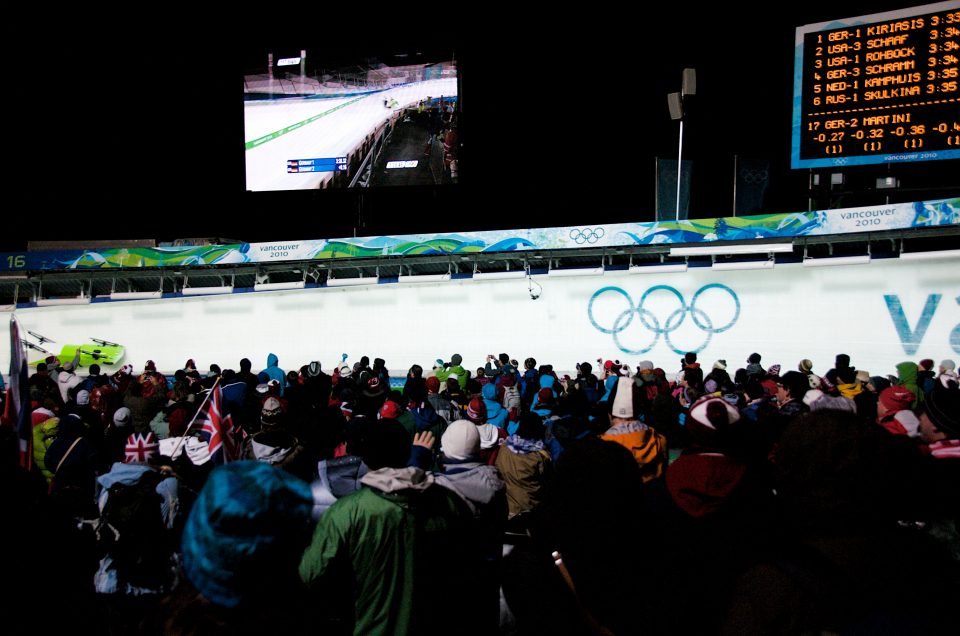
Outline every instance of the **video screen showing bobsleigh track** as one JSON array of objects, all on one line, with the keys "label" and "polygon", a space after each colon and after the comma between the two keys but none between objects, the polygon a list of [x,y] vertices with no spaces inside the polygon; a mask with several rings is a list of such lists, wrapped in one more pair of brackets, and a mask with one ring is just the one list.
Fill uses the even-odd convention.
[{"label": "video screen showing bobsleigh track", "polygon": [[452,61],[399,69],[392,67],[369,69],[352,81],[326,81],[329,76],[289,75],[280,78],[276,74],[245,77],[244,111],[246,190],[251,191],[277,191],[405,185],[433,185],[451,182],[451,162],[456,160],[457,95],[458,89],[456,68]]}]

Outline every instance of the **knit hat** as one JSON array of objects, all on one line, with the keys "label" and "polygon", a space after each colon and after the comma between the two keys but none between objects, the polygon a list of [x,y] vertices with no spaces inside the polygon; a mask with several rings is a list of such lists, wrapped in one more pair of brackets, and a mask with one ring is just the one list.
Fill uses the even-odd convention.
[{"label": "knit hat", "polygon": [[767,371],[767,375],[772,376],[779,376],[781,368],[781,365],[775,364],[769,367]]},{"label": "knit hat", "polygon": [[937,386],[927,395],[923,404],[926,413],[933,424],[951,438],[960,438],[960,389],[950,389]]},{"label": "knit hat", "polygon": [[466,410],[466,417],[474,423],[484,423],[487,415],[486,407],[481,397],[476,397],[471,399]]},{"label": "knit hat", "polygon": [[537,394],[537,404],[538,408],[553,408],[556,404],[555,397],[552,389],[548,388],[541,388]]},{"label": "knit hat", "polygon": [[451,364],[452,366],[456,366],[461,365],[462,361],[462,356],[459,354],[453,354],[451,357]]},{"label": "knit hat", "polygon": [[310,539],[312,499],[309,485],[285,471],[259,461],[237,461],[220,466],[212,471],[194,505],[184,527],[182,541],[183,565],[186,576],[197,590],[212,603],[231,608],[260,600],[266,595],[274,596],[298,584],[297,565]]},{"label": "knit hat", "polygon": [[916,399],[916,395],[906,387],[902,386],[891,386],[879,392],[879,402],[890,412],[895,412],[911,408],[911,406]]},{"label": "knit hat", "polygon": [[933,369],[934,363],[933,359],[923,359],[919,361],[918,366],[921,370],[929,371]]},{"label": "knit hat", "polygon": [[955,361],[951,359],[944,359],[939,365],[946,371],[951,371],[955,370],[956,366]]},{"label": "knit hat", "polygon": [[846,354],[836,354],[835,363],[835,368],[840,369],[845,368],[850,366],[850,356]]},{"label": "knit hat", "polygon": [[633,390],[636,385],[631,378],[620,377],[616,382],[611,389],[610,397],[611,401],[611,415],[618,418],[629,419],[640,415],[636,411],[634,401],[634,395]]},{"label": "knit hat", "polygon": [[451,460],[462,461],[479,458],[481,443],[478,427],[465,420],[456,420],[449,425],[441,438],[441,451],[445,457]]},{"label": "knit hat", "polygon": [[76,395],[76,405],[81,406],[89,405],[90,397],[90,392],[86,390],[79,390]]},{"label": "knit hat", "polygon": [[638,365],[638,370],[642,372],[643,371],[652,371],[654,368],[654,363],[649,360],[641,360]]},{"label": "knit hat", "polygon": [[352,369],[348,364],[344,363],[338,367],[340,378],[349,378],[352,374]]},{"label": "knit hat", "polygon": [[728,402],[718,397],[708,397],[698,401],[690,408],[688,417],[708,428],[715,430],[715,426],[710,421],[707,415],[707,411],[710,404],[714,403],[722,405],[727,412],[728,420],[731,423],[737,422],[740,418],[740,414],[738,410]]},{"label": "knit hat", "polygon": [[367,379],[367,386],[364,392],[365,395],[370,396],[378,396],[384,393],[381,381],[379,377],[374,376]]},{"label": "knit hat", "polygon": [[506,374],[501,374],[499,377],[500,385],[506,387],[511,387],[515,385],[516,381],[515,377],[511,372]]},{"label": "knit hat", "polygon": [[261,423],[266,424],[275,424],[282,413],[282,406],[279,400],[274,397],[268,397],[263,403],[261,410]]},{"label": "knit hat", "polygon": [[130,426],[132,419],[132,415],[130,409],[126,407],[121,407],[114,412],[113,419],[114,425],[118,428],[124,428]]},{"label": "knit hat", "polygon": [[381,419],[396,419],[402,415],[402,407],[397,403],[389,399],[384,402],[379,411],[377,417]]},{"label": "knit hat", "polygon": [[425,384],[428,391],[432,393],[438,393],[440,389],[440,382],[438,378],[434,376],[432,376],[426,379]]},{"label": "knit hat", "polygon": [[154,361],[152,360],[148,360],[146,364],[144,369],[145,371],[156,372],[157,369]]},{"label": "knit hat", "polygon": [[146,463],[153,457],[159,453],[159,445],[156,437],[152,431],[145,433],[135,433],[128,436],[125,448],[125,457],[122,463]]},{"label": "knit hat", "polygon": [[728,367],[727,366],[726,360],[720,359],[718,359],[713,365],[713,369],[724,370]]},{"label": "knit hat", "polygon": [[806,374],[812,372],[813,364],[811,360],[807,359],[802,359],[799,363],[798,370]]},{"label": "knit hat", "polygon": [[186,409],[178,408],[173,410],[168,417],[168,431],[171,437],[180,437],[186,432],[187,418]]},{"label": "knit hat", "polygon": [[320,375],[321,371],[321,363],[318,361],[313,361],[308,365],[307,372],[307,377],[316,377]]},{"label": "knit hat", "polygon": [[748,357],[747,362],[750,364],[759,364],[759,363],[761,359],[761,355],[758,353],[753,353]]}]

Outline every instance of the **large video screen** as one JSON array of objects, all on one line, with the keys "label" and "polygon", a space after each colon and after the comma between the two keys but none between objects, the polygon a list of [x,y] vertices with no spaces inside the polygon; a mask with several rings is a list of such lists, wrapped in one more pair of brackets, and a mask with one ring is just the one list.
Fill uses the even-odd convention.
[{"label": "large video screen", "polygon": [[255,192],[413,185],[426,186],[456,183],[459,179],[459,138],[460,110],[457,66],[454,54],[434,55],[425,60],[423,54],[337,59],[333,64],[321,51],[307,48],[291,51],[276,51],[264,56],[262,72],[244,75],[244,117],[246,190]]},{"label": "large video screen", "polygon": [[960,158],[960,1],[951,1],[803,26],[796,29],[796,42],[791,163],[793,169],[953,159]]}]

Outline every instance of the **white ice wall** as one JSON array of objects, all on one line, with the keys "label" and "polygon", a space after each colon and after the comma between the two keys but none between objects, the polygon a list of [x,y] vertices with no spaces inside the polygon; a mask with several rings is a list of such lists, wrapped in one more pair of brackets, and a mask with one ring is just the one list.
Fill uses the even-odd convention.
[{"label": "white ice wall", "polygon": [[[539,300],[530,300],[526,280],[475,281],[304,290],[23,309],[16,311],[21,326],[57,340],[59,344],[88,342],[91,336],[127,345],[127,360],[140,370],[147,359],[154,359],[161,370],[172,372],[193,357],[202,370],[214,361],[225,368],[237,368],[240,357],[250,357],[256,371],[264,366],[267,354],[274,351],[287,371],[317,359],[328,372],[344,351],[353,362],[363,355],[384,357],[393,376],[403,375],[412,362],[429,368],[433,360],[460,352],[468,369],[483,365],[486,354],[506,352],[521,361],[529,355],[568,371],[579,361],[614,357],[633,365],[646,358],[670,372],[677,370],[680,354],[670,348],[662,334],[650,351],[640,353],[656,336],[636,315],[627,323],[629,304],[624,294],[612,288],[591,299],[603,287],[622,289],[636,307],[644,293],[656,285],[668,285],[682,296],[687,312],[671,290],[650,291],[641,312],[649,327],[674,328],[669,338],[678,351],[702,348],[698,357],[708,369],[716,358],[725,358],[735,370],[753,350],[762,353],[764,367],[777,362],[791,370],[804,356],[813,360],[815,371],[826,372],[838,351],[850,354],[853,364],[874,374],[894,373],[898,361],[960,357],[960,277],[955,264],[902,262],[892,259],[859,266],[807,268],[797,265],[779,265],[773,270],[718,272],[696,267],[684,274],[638,275],[608,273],[602,277],[536,278],[543,290]],[[701,326],[725,327],[740,312],[730,328],[710,335],[695,324],[688,307],[698,290],[719,282],[731,291],[715,287],[700,292],[693,312]],[[5,372],[9,370],[8,321],[3,320],[0,364]],[[902,316],[897,327],[898,310],[889,308],[885,295],[900,301]],[[626,326],[617,336],[621,349],[606,330]]]}]

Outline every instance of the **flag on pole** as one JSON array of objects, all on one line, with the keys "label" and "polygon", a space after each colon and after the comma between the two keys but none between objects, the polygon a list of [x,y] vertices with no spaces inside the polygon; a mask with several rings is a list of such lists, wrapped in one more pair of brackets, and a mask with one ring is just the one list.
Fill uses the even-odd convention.
[{"label": "flag on pole", "polygon": [[215,464],[221,464],[239,460],[242,454],[243,443],[247,436],[246,432],[234,421],[232,414],[228,412],[224,402],[222,389],[218,381],[196,419],[201,423],[200,431],[208,443],[208,450],[211,458]]},{"label": "flag on pole", "polygon": [[5,417],[14,427],[18,434],[20,450],[20,462],[23,467],[30,469],[32,461],[32,431],[30,402],[28,381],[27,362],[24,346],[20,334],[20,328],[15,316],[11,315],[10,324],[10,345],[11,349],[10,378],[10,386],[8,390]]}]

